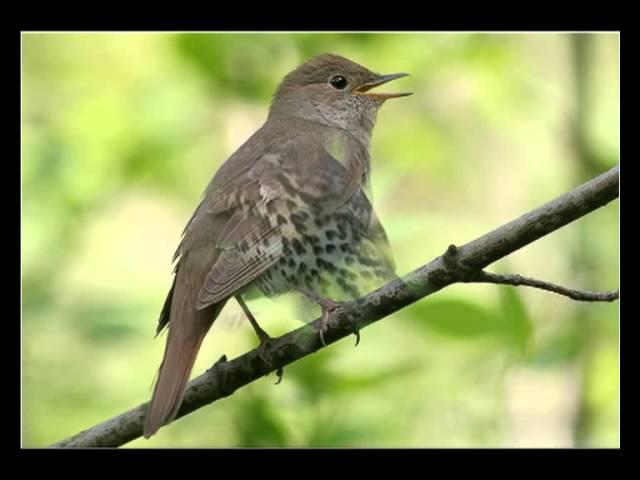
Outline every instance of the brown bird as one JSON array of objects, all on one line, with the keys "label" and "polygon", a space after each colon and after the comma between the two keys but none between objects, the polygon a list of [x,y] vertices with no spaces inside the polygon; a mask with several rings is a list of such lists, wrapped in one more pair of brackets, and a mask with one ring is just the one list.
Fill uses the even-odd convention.
[{"label": "brown bird", "polygon": [[357,298],[394,276],[394,266],[385,232],[374,212],[367,194],[370,169],[369,144],[378,109],[388,99],[405,96],[410,93],[373,93],[371,89],[407,74],[379,75],[343,57],[325,54],[313,58],[285,76],[275,94],[266,123],[223,164],[208,186],[200,203],[185,229],[174,259],[178,259],[173,282],[160,316],[157,332],[168,326],[166,348],[144,424],[144,436],[148,437],[174,419],[181,405],[187,382],[203,339],[228,300],[234,296],[248,317],[263,347],[270,338],[251,315],[243,299],[257,293],[272,297],[296,289],[323,309],[320,333],[322,343],[329,317],[343,301]]}]

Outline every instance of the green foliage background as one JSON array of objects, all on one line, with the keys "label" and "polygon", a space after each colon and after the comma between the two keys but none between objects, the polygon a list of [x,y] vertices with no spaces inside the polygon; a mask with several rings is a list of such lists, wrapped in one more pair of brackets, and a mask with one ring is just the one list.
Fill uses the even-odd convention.
[{"label": "green foliage background", "polygon": [[[389,234],[401,275],[441,254],[450,243],[461,244],[531,209],[619,162],[619,35],[523,34],[31,34],[22,37],[22,262],[23,280],[22,355],[23,445],[44,446],[89,427],[149,399],[152,381],[163,351],[164,338],[153,341],[156,319],[170,283],[170,260],[184,226],[214,170],[265,120],[271,94],[282,76],[308,57],[324,52],[343,54],[381,73],[410,72],[396,87],[416,92],[412,97],[388,102],[380,113],[372,144],[374,203]],[[462,285],[451,287],[363,331],[358,349],[347,339],[286,369],[281,386],[270,376],[161,430],[155,438],[131,442],[127,447],[196,446],[409,446],[414,447],[619,446],[619,304],[581,304],[545,292],[494,286]],[[586,289],[609,289],[618,286],[619,209],[616,202],[494,265],[493,270],[516,272]],[[231,303],[206,340],[193,373],[199,374],[223,354],[234,357],[255,346],[255,337],[237,306]],[[266,329],[275,336],[299,325],[295,303],[287,298],[255,301],[252,306]]]}]

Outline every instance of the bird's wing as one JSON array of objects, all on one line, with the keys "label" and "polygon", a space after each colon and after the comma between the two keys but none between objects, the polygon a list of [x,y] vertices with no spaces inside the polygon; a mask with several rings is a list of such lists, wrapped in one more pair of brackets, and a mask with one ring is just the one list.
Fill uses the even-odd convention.
[{"label": "bird's wing", "polygon": [[[225,298],[247,285],[280,260],[283,255],[283,241],[296,234],[295,227],[289,222],[277,220],[289,217],[292,207],[308,209],[312,215],[329,215],[342,205],[359,190],[363,170],[352,172],[325,149],[309,143],[314,139],[296,137],[271,147],[240,175],[233,176],[223,185],[219,185],[209,191],[200,208],[200,215],[228,215],[228,220],[222,229],[216,233],[215,244],[220,252],[200,291],[197,308],[204,308]],[[369,220],[367,215],[363,227],[367,228]],[[197,223],[198,213],[193,221]]]},{"label": "bird's wing", "polygon": [[228,233],[216,247],[221,249],[220,255],[208,274],[198,296],[197,308],[202,309],[227,297],[248,284],[278,261],[282,253],[282,238],[278,226],[272,226],[268,224],[256,213],[246,213],[238,209],[225,227]]},{"label": "bird's wing", "polygon": [[279,159],[284,152],[273,150],[258,159],[252,167],[226,184],[211,191],[203,206],[203,215],[230,215],[224,227],[217,232],[214,244],[219,253],[217,260],[209,272],[203,284],[198,297],[197,308],[202,309],[231,295],[248,284],[273,265],[282,257],[283,239],[291,236],[295,232],[290,224],[281,223],[276,220],[279,216],[287,216],[287,202],[291,202],[290,192],[285,189],[290,187],[282,176]]}]

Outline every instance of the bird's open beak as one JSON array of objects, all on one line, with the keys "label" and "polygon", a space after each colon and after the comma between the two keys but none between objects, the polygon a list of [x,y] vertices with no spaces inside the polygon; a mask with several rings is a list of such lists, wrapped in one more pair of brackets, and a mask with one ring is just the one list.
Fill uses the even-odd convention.
[{"label": "bird's open beak", "polygon": [[372,98],[372,99],[381,101],[393,98],[397,98],[410,95],[413,93],[379,93],[369,92],[373,88],[384,84],[396,79],[408,76],[410,75],[406,73],[398,73],[394,74],[382,75],[375,80],[361,85],[354,89],[354,94],[359,95],[363,95]]}]

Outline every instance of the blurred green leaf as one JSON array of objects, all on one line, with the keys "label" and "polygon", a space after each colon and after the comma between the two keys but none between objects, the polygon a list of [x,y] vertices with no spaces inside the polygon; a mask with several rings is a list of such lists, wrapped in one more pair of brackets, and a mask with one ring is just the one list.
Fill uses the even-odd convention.
[{"label": "blurred green leaf", "polygon": [[444,299],[430,298],[413,305],[409,310],[414,323],[427,331],[433,331],[453,337],[472,340],[477,337],[492,337],[500,339],[518,350],[523,350],[531,335],[532,326],[523,303],[517,291],[512,288],[498,287],[500,291],[500,308],[494,309],[462,299]]},{"label": "blurred green leaf", "polygon": [[438,333],[454,337],[465,338],[471,338],[488,335],[502,335],[503,323],[500,317],[487,307],[461,299],[452,300],[446,299],[429,298],[419,302],[408,309],[412,320],[420,328],[425,329],[429,332],[434,331]]},{"label": "blurred green leaf", "polygon": [[313,425],[307,436],[305,446],[318,448],[329,447],[347,447],[359,444],[366,444],[368,435],[370,437],[370,429],[365,425],[356,425],[348,419],[339,414],[334,414],[329,417],[319,415]]},{"label": "blurred green leaf", "polygon": [[533,327],[525,306],[518,289],[513,287],[505,286],[498,286],[500,303],[502,307],[503,325],[502,331],[507,338],[511,340],[514,346],[521,351],[525,349],[531,337]]},{"label": "blurred green leaf", "polygon": [[405,377],[416,374],[423,366],[414,362],[410,363],[405,362],[403,363],[394,365],[370,374],[357,374],[346,372],[342,375],[336,376],[333,387],[337,393],[348,394],[360,391],[364,391],[381,387],[384,384],[395,381],[403,381]]},{"label": "blurred green leaf", "polygon": [[255,394],[246,396],[243,401],[238,401],[235,411],[235,415],[238,440],[237,445],[245,447],[282,447],[287,445],[287,435],[283,424],[277,413],[270,404],[263,394]]},{"label": "blurred green leaf", "polygon": [[288,367],[286,371],[287,379],[291,380],[299,384],[302,392],[310,401],[314,401],[322,396],[324,392],[331,389],[330,385],[336,383],[335,374],[331,369],[329,364],[332,358],[331,352],[326,349],[323,349],[299,361]]},{"label": "blurred green leaf", "polygon": [[128,304],[111,304],[95,302],[78,305],[70,312],[77,329],[86,336],[87,340],[94,342],[121,341],[129,337],[134,333],[140,331],[145,324],[141,320],[145,311],[145,308],[137,308]]},{"label": "blurred green leaf", "polygon": [[[211,82],[213,88],[241,95],[247,98],[262,99],[269,99],[273,89],[275,72],[264,63],[265,58],[279,58],[287,46],[280,41],[263,42],[264,36],[259,34],[238,36],[223,34],[180,34],[175,37],[175,44],[181,55],[204,73],[206,78]],[[229,48],[230,45],[239,46],[243,44],[244,48]]]}]

